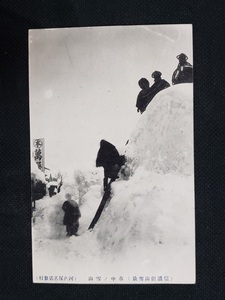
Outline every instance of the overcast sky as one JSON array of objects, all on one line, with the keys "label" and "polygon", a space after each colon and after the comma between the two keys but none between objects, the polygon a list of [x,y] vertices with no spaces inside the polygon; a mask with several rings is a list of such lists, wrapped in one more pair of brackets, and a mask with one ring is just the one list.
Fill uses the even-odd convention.
[{"label": "overcast sky", "polygon": [[64,170],[80,168],[91,168],[95,166],[95,160],[101,138],[105,139],[112,143],[119,148],[123,147],[129,137],[130,133],[140,117],[135,108],[137,95],[140,89],[137,83],[141,77],[145,77],[153,84],[151,76],[153,71],[158,70],[162,72],[162,77],[171,84],[171,77],[178,63],[176,56],[183,52],[189,57],[188,61],[192,64],[192,25],[148,25],[146,26],[124,26],[30,30],[29,35],[29,66],[30,88],[30,116],[31,140],[35,138],[45,138],[45,157],[46,167],[56,170]]}]

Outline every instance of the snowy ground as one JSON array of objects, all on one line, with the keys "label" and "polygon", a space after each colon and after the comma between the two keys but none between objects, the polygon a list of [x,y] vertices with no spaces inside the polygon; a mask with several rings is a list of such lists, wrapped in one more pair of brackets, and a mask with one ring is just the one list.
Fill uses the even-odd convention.
[{"label": "snowy ground", "polygon": [[[50,198],[48,196],[36,202],[36,210],[33,215],[32,226],[33,248],[33,270],[34,282],[83,283],[191,283],[195,282],[195,237],[194,214],[194,184],[193,161],[193,84],[181,84],[167,89],[161,92],[155,97],[141,117],[126,146],[125,153],[128,158],[127,177],[122,177],[112,184],[112,199],[107,205],[93,231],[87,230],[101,200],[103,192],[102,188],[103,170],[99,169],[89,170],[75,170],[73,176],[69,175],[64,178],[63,188],[59,194]],[[79,237],[67,238],[63,222],[63,212],[61,208],[64,201],[66,192],[70,192],[79,204],[82,216],[80,220]]]}]

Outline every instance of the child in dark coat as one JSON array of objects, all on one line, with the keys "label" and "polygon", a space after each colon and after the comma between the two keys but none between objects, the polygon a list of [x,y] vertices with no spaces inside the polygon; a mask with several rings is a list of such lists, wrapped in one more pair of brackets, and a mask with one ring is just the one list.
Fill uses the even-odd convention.
[{"label": "child in dark coat", "polygon": [[71,236],[73,235],[78,236],[77,232],[79,227],[79,219],[81,216],[81,214],[77,203],[74,201],[69,193],[68,192],[65,196],[67,200],[63,203],[62,208],[63,209],[65,213],[63,221],[63,224],[66,225],[67,236]]}]

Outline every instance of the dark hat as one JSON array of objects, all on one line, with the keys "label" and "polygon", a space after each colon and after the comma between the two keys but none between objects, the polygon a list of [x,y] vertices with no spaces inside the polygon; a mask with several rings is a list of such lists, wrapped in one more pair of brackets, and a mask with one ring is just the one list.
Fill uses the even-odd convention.
[{"label": "dark hat", "polygon": [[163,74],[159,71],[154,71],[151,76],[153,77],[151,78],[159,77]]},{"label": "dark hat", "polygon": [[182,57],[186,60],[189,58],[183,53],[181,53],[181,54],[176,56],[177,60],[178,59]]}]

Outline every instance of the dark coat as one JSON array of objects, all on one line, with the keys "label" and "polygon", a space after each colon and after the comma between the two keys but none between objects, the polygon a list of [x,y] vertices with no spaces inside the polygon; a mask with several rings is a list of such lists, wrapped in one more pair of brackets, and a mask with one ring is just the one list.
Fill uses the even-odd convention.
[{"label": "dark coat", "polygon": [[182,65],[178,64],[177,69],[173,72],[172,79],[172,83],[173,85],[181,83],[192,83],[193,81],[193,67],[190,63],[186,62]]},{"label": "dark coat", "polygon": [[96,167],[103,167],[104,169],[104,176],[107,178],[117,178],[118,173],[121,167],[125,162],[125,157],[119,154],[115,146],[112,144],[104,140],[101,140],[100,144],[100,148],[97,154],[96,165]]},{"label": "dark coat", "polygon": [[78,221],[81,216],[81,214],[77,203],[73,200],[68,200],[63,203],[62,208],[63,209],[65,213],[63,221],[64,226],[65,225],[75,225]]},{"label": "dark coat", "polygon": [[138,108],[141,113],[143,113],[145,111],[148,104],[148,97],[146,95],[149,93],[150,89],[149,87],[148,89],[142,90],[139,92],[136,103],[136,107]]},{"label": "dark coat", "polygon": [[166,80],[162,79],[159,80],[154,82],[155,83],[151,86],[150,90],[151,94],[155,96],[156,94],[162,90],[167,88],[171,86],[170,85]]},{"label": "dark coat", "polygon": [[145,108],[146,110],[147,105],[150,103],[157,93],[164,89],[168,88],[169,86],[170,88],[170,84],[165,80],[160,78],[159,80],[155,81],[153,85],[149,88],[146,94],[142,96],[142,97],[146,99],[146,103],[147,103]]},{"label": "dark coat", "polygon": [[115,146],[108,142],[104,140],[101,140],[100,144],[100,148],[97,155],[96,163],[96,167],[100,167],[109,168],[115,165],[115,164],[119,164],[120,158],[120,156]]}]

